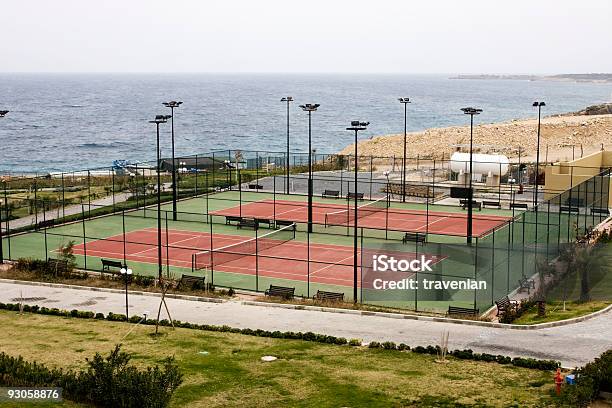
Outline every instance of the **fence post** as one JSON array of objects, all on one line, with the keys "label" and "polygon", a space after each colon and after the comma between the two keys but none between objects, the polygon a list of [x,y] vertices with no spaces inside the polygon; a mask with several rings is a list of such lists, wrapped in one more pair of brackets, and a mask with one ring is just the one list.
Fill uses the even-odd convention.
[{"label": "fence post", "polygon": [[87,176],[88,194],[88,215],[91,216],[91,185],[90,172],[91,171],[87,170]]},{"label": "fence post", "polygon": [[43,226],[44,242],[44,250],[45,248],[44,255],[45,253],[43,260],[47,260],[48,255],[49,251],[48,250],[47,231],[46,217],[46,213],[44,205],[44,200],[43,203],[43,222],[44,228]]},{"label": "fence post", "polygon": [[115,198],[115,173],[114,169],[109,170],[111,171],[112,186],[111,194],[112,192],[112,200],[113,212],[117,211],[116,210],[115,205],[116,205]]},{"label": "fence post", "polygon": [[84,205],[85,204],[81,203],[82,211],[82,228],[83,238],[84,258],[84,269],[87,269],[87,250],[86,235],[85,216]]},{"label": "fence post", "polygon": [[64,178],[64,174],[62,171],[61,176],[62,194],[62,217],[65,217],[65,187]]},{"label": "fence post", "polygon": [[255,266],[256,272],[255,291],[259,293],[259,277],[258,268],[259,264],[258,260],[259,256],[258,243],[258,230],[259,229],[255,228]]},{"label": "fence post", "polygon": [[[8,201],[7,184],[6,180],[3,184],[4,189],[5,211],[5,226],[7,243],[8,259],[12,259],[11,254],[11,241],[10,224],[9,220],[11,215],[9,209]],[[4,257],[0,258],[0,263],[3,263]],[[2,244],[0,241],[0,247]]]},{"label": "fence post", "polygon": [[205,196],[206,210],[205,214],[208,215],[209,211],[209,174],[207,170],[205,173]]},{"label": "fence post", "polygon": [[127,265],[126,243],[126,236],[125,217],[125,211],[123,208],[122,213],[122,223],[123,243],[123,256],[124,266]]},{"label": "fence post", "polygon": [[196,153],[195,158],[195,196],[199,195],[198,194],[198,185],[199,167],[198,160],[198,156]]},{"label": "fence post", "polygon": [[372,200],[372,192],[373,174],[373,157],[371,154],[370,159],[370,167],[369,192],[370,200]]}]

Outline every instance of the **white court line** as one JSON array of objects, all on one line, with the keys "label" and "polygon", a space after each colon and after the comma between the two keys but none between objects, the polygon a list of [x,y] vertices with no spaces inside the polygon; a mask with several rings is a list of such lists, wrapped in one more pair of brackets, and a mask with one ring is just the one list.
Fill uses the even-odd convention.
[{"label": "white court line", "polygon": [[[342,264],[342,262],[343,262],[349,259],[353,259],[353,258],[352,254],[350,257],[347,257],[341,260],[334,264],[330,264],[326,266],[316,270],[310,273],[311,276],[315,275],[315,274],[331,267],[337,266],[341,266],[350,267],[351,265]],[[359,254],[358,252],[358,256],[359,258]],[[310,262],[314,262],[316,261],[312,261]]]}]

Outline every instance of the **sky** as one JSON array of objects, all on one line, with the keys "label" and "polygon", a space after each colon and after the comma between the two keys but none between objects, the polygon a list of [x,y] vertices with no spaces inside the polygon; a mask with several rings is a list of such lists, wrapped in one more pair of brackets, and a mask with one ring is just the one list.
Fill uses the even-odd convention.
[{"label": "sky", "polygon": [[451,0],[313,0],[307,1],[279,0],[102,0],[2,0],[0,10],[0,72],[216,72],[361,73],[527,73],[538,74],[612,72],[612,54],[608,45],[612,34],[612,1],[522,0],[503,1],[477,0],[466,2]]}]

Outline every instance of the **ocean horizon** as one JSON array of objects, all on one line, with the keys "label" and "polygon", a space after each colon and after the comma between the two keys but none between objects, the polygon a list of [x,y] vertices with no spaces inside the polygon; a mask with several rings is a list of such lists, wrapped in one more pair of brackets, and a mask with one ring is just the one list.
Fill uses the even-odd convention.
[{"label": "ocean horizon", "polygon": [[[313,148],[321,153],[335,153],[353,141],[353,134],[344,130],[352,119],[372,122],[368,129],[360,134],[360,138],[403,132],[403,107],[396,98],[409,97],[412,102],[408,107],[408,131],[467,124],[468,120],[459,109],[473,105],[484,110],[475,123],[486,123],[535,117],[531,103],[535,100],[546,100],[545,115],[577,111],[587,106],[612,101],[612,84],[545,81],[450,79],[453,74],[411,75],[389,74],[248,74],[60,73],[0,73],[0,108],[11,111],[0,122],[0,138],[3,148],[0,154],[0,172],[40,172],[73,170],[111,166],[114,160],[149,161],[155,159],[155,126],[147,122],[157,114],[169,114],[170,110],[162,106],[163,101],[178,100],[185,102],[175,112],[176,153],[180,156],[217,150],[233,149],[283,152],[286,144],[286,105],[279,100],[284,96],[292,96],[295,101],[291,105],[291,151],[307,151],[308,117],[298,106],[305,103],[320,103],[320,109],[312,115]],[[162,126],[162,156],[170,155],[170,125]]]}]

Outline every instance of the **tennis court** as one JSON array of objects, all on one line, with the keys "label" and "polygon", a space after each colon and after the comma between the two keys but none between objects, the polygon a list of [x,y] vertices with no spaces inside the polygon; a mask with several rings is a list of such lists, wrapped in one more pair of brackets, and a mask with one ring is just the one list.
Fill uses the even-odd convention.
[{"label": "tennis court", "polygon": [[[267,278],[289,280],[350,287],[353,285],[353,248],[346,246],[323,244],[312,244],[296,241],[294,228],[290,226],[252,238],[234,235],[216,234],[172,229],[162,231],[163,246],[162,251],[163,264],[183,268],[190,268],[197,274],[220,271],[234,274],[257,275]],[[89,242],[86,246],[79,244],[74,247],[74,254],[124,261],[157,264],[158,260],[157,244],[158,230],[154,228],[146,228]],[[426,259],[431,259],[433,264],[440,262],[444,257],[433,255],[425,255]],[[409,258],[417,254],[403,252],[396,255]],[[357,259],[361,271],[361,250]]]},{"label": "tennis court", "polygon": [[[423,210],[389,209],[386,197],[378,200],[366,203],[358,206],[359,227],[364,228],[408,232],[418,232],[456,236],[467,236],[467,213],[449,213]],[[298,201],[264,199],[210,212],[211,215],[241,217],[298,222],[303,223],[308,221],[308,210],[307,203]],[[313,207],[313,223],[329,226],[351,226],[354,219],[354,208],[348,205],[314,202]],[[479,215],[475,214],[473,218],[473,236],[480,236],[493,229],[502,225],[508,221],[509,217],[493,215]]]}]

